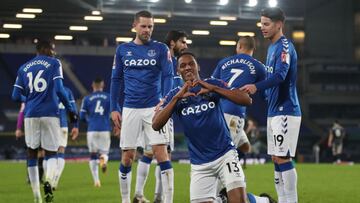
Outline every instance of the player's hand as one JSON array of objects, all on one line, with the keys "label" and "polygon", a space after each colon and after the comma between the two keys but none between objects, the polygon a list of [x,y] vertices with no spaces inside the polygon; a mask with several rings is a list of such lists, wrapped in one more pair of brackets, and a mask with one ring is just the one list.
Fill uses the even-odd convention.
[{"label": "player's hand", "polygon": [[120,139],[121,128],[119,128],[115,126],[113,128],[113,132],[114,136]]},{"label": "player's hand", "polygon": [[71,136],[72,140],[76,140],[79,134],[79,129],[75,127],[73,128],[72,128],[71,132]]},{"label": "player's hand", "polygon": [[158,112],[163,104],[164,104],[166,97],[162,99],[159,100],[161,101],[157,104],[155,108],[155,112]]},{"label": "player's hand", "polygon": [[215,86],[206,82],[202,80],[198,80],[194,82],[193,85],[193,86],[200,85],[201,87],[200,91],[196,93],[198,94],[195,95],[199,95],[209,93],[209,92],[214,91],[215,87]]},{"label": "player's hand", "polygon": [[192,92],[189,92],[189,90],[192,86],[193,88],[193,83],[189,81],[188,81],[186,82],[185,82],[183,86],[180,90],[174,97],[179,98],[185,98],[191,96],[196,96],[196,94]]},{"label": "player's hand", "polygon": [[116,111],[112,111],[114,112],[111,112],[111,118],[113,122],[115,128],[116,127],[120,129],[121,129],[121,116],[120,112]]},{"label": "player's hand", "polygon": [[78,116],[76,112],[74,112],[70,111],[68,114],[69,119],[70,123],[77,123],[78,121]]},{"label": "player's hand", "polygon": [[247,84],[240,88],[241,91],[244,91],[248,93],[249,94],[255,94],[257,90],[256,86],[253,84]]},{"label": "player's hand", "polygon": [[24,134],[22,130],[20,129],[16,129],[15,134],[16,140],[23,136]]}]

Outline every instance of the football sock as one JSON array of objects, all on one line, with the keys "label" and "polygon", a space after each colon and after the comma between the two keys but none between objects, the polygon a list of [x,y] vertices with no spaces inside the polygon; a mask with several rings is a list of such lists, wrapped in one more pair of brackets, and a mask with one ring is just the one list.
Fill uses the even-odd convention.
[{"label": "football sock", "polygon": [[120,191],[122,199],[122,202],[128,202],[130,203],[130,199],[131,181],[131,166],[129,166],[127,167],[122,164],[120,164],[119,172],[118,172],[120,187]]},{"label": "football sock", "polygon": [[54,184],[55,176],[57,169],[57,154],[54,155],[46,156],[45,157],[46,161],[47,159],[46,168],[46,176],[45,180],[49,182],[52,187]]},{"label": "football sock", "polygon": [[47,166],[47,161],[44,156],[42,164],[43,168],[44,179],[45,179]]},{"label": "football sock", "polygon": [[143,196],[144,187],[146,182],[147,177],[149,173],[150,165],[152,160],[153,159],[146,156],[142,156],[142,159],[138,162],[136,180],[136,187],[135,194],[138,195]]},{"label": "football sock", "polygon": [[64,153],[58,153],[57,164],[57,169],[54,183],[55,184],[52,186],[56,188],[60,179],[62,173],[64,169],[65,165]]},{"label": "football sock", "polygon": [[162,200],[162,190],[161,173],[160,167],[158,164],[155,169],[155,176],[156,180],[155,187],[155,195],[154,199]]},{"label": "football sock", "polygon": [[29,178],[30,182],[34,197],[37,198],[41,198],[40,188],[39,171],[38,173],[37,159],[29,159],[27,163],[27,166]]},{"label": "football sock", "polygon": [[281,172],[284,185],[284,190],[286,198],[286,202],[289,203],[294,203],[298,202],[297,189],[297,173],[292,161],[282,164],[279,164],[279,167]]},{"label": "football sock", "polygon": [[278,164],[274,163],[275,169],[274,173],[275,187],[277,193],[278,199],[278,203],[286,203],[286,197],[284,189],[284,184],[281,171]]},{"label": "football sock", "polygon": [[161,172],[161,178],[162,186],[164,197],[164,203],[172,203],[173,201],[173,197],[174,179],[174,174],[172,166],[170,161],[160,162],[159,164]]},{"label": "football sock", "polygon": [[93,179],[93,180],[95,184],[101,180],[99,180],[98,165],[98,159],[97,154],[91,154],[90,158],[89,165]]},{"label": "football sock", "polygon": [[269,203],[269,199],[266,197],[260,197],[255,195],[251,193],[247,193],[247,198],[248,196],[249,203]]}]

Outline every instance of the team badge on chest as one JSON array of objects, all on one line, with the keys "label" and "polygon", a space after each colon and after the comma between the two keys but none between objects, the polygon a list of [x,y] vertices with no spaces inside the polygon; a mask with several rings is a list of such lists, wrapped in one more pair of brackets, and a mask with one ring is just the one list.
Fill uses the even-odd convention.
[{"label": "team badge on chest", "polygon": [[147,53],[149,57],[153,57],[156,56],[156,53],[154,49],[152,49],[148,50],[148,53]]}]

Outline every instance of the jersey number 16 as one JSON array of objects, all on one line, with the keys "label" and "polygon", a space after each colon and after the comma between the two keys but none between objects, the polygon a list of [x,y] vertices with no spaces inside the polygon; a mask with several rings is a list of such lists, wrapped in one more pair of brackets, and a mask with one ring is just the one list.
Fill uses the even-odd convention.
[{"label": "jersey number 16", "polygon": [[31,94],[35,88],[36,93],[37,92],[43,92],[47,87],[47,83],[45,79],[43,78],[41,78],[41,76],[44,71],[45,70],[40,70],[36,75],[34,80],[33,77],[33,73],[28,71],[27,76],[29,80],[28,84],[30,91]]}]

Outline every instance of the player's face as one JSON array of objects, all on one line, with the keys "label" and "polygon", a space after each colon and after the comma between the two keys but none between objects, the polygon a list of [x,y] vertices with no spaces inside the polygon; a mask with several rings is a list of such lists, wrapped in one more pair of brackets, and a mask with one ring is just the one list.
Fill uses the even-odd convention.
[{"label": "player's face", "polygon": [[139,20],[135,21],[133,26],[134,26],[135,29],[137,34],[137,38],[138,38],[144,43],[148,42],[150,39],[153,31],[154,25],[153,18],[140,17]]},{"label": "player's face", "polygon": [[177,56],[181,53],[188,48],[186,40],[188,39],[185,37],[183,37],[177,40],[173,49],[175,57],[176,56]]},{"label": "player's face", "polygon": [[281,26],[280,22],[275,22],[271,20],[271,19],[267,17],[261,16],[261,30],[264,37],[264,38],[269,39],[271,40],[280,30],[280,26]]},{"label": "player's face", "polygon": [[190,55],[185,55],[181,57],[180,57],[178,61],[178,71],[182,77],[184,81],[194,81],[195,79],[199,79],[199,72],[198,74],[199,69],[198,65],[194,57]]}]

